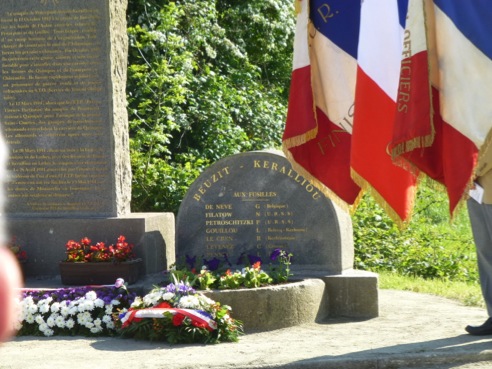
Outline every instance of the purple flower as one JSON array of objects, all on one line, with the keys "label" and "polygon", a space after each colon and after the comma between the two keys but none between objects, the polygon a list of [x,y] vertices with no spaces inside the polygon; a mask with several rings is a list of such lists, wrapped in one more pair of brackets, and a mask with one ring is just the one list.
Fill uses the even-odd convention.
[{"label": "purple flower", "polygon": [[203,259],[204,265],[206,265],[210,271],[214,271],[218,269],[220,264],[220,260],[215,257],[213,259],[209,260]]},{"label": "purple flower", "polygon": [[171,293],[184,295],[191,294],[195,294],[196,292],[193,288],[186,284],[180,281],[177,285],[173,283],[168,284],[165,288],[166,292],[170,292]]},{"label": "purple flower", "polygon": [[276,261],[281,254],[282,254],[283,250],[279,248],[277,248],[273,250],[270,256],[270,258],[272,261]]},{"label": "purple flower", "polygon": [[261,257],[253,255],[248,255],[248,259],[251,265],[256,264],[254,263],[258,262],[262,263]]}]

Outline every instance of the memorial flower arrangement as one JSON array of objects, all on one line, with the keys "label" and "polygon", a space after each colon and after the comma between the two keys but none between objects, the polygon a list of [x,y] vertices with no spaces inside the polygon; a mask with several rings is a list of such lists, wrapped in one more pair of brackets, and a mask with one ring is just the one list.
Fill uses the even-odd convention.
[{"label": "memorial flower arrangement", "polygon": [[120,331],[123,336],[156,341],[166,341],[170,343],[205,343],[236,342],[243,333],[242,323],[230,316],[230,307],[217,302],[196,291],[187,283],[180,281],[176,281],[164,287],[157,287],[142,298],[137,297],[131,305],[129,309],[125,309],[120,312]]},{"label": "memorial flower arrangement", "polygon": [[220,289],[256,288],[274,284],[286,283],[292,275],[290,267],[293,255],[282,249],[278,248],[271,252],[270,258],[269,271],[262,270],[262,259],[253,255],[240,255],[237,265],[241,265],[242,261],[246,259],[249,265],[233,270],[229,261],[227,255],[223,255],[223,260],[216,258],[209,260],[203,259],[203,265],[198,272],[195,266],[196,262],[196,256],[192,257],[186,256],[186,265],[181,267],[176,267],[170,271],[171,278],[186,281],[192,286],[200,290]]},{"label": "memorial flower arrangement", "polygon": [[137,295],[129,292],[126,288],[122,279],[118,279],[114,286],[87,286],[76,288],[65,288],[49,290],[26,290],[22,292],[21,297],[18,301],[19,316],[16,322],[17,335],[46,336],[60,335],[105,336],[117,335],[117,331],[114,316],[121,309],[128,308]]},{"label": "memorial flower arrangement", "polygon": [[16,257],[18,261],[22,263],[26,261],[27,261],[28,258],[27,253],[22,247],[15,236],[13,236],[7,246],[10,250]]},{"label": "memorial flower arrangement", "polygon": [[73,240],[69,240],[65,246],[67,256],[65,262],[122,262],[135,259],[136,257],[133,251],[135,245],[127,243],[125,236],[120,235],[115,243],[108,246],[102,241],[93,244],[91,240],[87,237],[82,238],[79,243]]}]

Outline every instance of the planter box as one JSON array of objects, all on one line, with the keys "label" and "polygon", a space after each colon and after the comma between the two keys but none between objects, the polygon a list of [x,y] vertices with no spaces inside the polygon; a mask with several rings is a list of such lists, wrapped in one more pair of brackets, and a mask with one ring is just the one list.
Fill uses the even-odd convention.
[{"label": "planter box", "polygon": [[134,260],[120,263],[102,262],[96,263],[66,262],[60,262],[59,267],[62,284],[67,285],[71,285],[114,284],[117,278],[123,278],[129,285],[134,283],[140,278],[143,263],[141,259],[136,259]]},{"label": "planter box", "polygon": [[325,283],[319,279],[308,279],[284,284],[256,288],[240,289],[212,290],[200,291],[210,298],[224,305],[229,305],[232,309],[231,316],[243,322],[245,333],[268,331],[321,321],[328,316],[327,306],[324,300]]}]

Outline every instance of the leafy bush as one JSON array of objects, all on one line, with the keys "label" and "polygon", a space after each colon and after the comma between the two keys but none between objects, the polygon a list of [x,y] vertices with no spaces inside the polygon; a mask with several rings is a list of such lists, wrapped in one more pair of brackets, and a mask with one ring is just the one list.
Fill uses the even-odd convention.
[{"label": "leafy bush", "polygon": [[461,209],[451,223],[448,213],[446,194],[442,192],[432,183],[426,182],[419,190],[413,218],[406,228],[401,231],[386,215],[383,209],[377,205],[371,197],[366,195],[357,210],[353,218],[355,253],[355,268],[359,269],[376,271],[389,271],[404,275],[421,277],[430,279],[435,278],[469,282],[476,282],[478,278],[474,245],[466,209]]},{"label": "leafy bush", "polygon": [[128,9],[129,61],[127,86],[133,180],[132,211],[177,211],[187,189],[204,168],[221,158],[241,152],[276,147],[280,145],[285,116],[291,68],[294,21],[291,0],[252,0],[245,2],[197,0],[165,1],[131,0]]}]

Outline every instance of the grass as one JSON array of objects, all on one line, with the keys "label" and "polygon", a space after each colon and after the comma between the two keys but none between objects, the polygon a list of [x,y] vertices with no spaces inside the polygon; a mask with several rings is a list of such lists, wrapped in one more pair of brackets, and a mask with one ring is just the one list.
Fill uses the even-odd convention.
[{"label": "grass", "polygon": [[482,296],[479,284],[435,279],[427,279],[416,277],[403,276],[388,272],[378,272],[379,276],[379,287],[382,289],[391,289],[409,291],[430,294],[456,300],[467,306],[485,307]]}]

